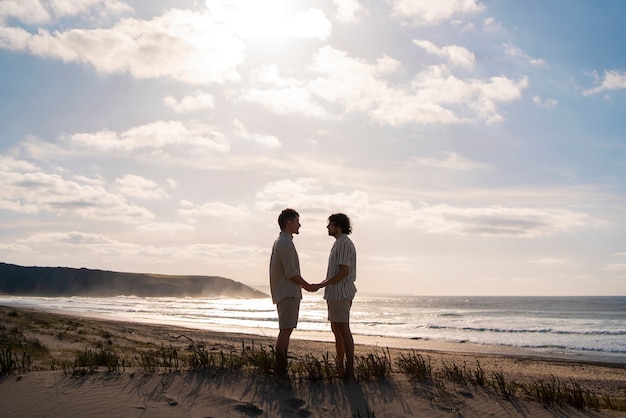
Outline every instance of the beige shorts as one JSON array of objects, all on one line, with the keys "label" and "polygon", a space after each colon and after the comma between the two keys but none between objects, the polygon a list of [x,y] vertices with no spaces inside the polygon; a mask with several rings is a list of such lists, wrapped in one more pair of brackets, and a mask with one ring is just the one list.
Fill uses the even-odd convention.
[{"label": "beige shorts", "polygon": [[289,297],[281,300],[277,303],[277,307],[279,322],[279,329],[289,329],[296,328],[298,320],[300,303],[301,300],[298,298]]},{"label": "beige shorts", "polygon": [[331,322],[349,323],[350,314],[350,310],[352,305],[352,299],[345,299],[338,301],[327,301],[328,311],[328,320]]}]

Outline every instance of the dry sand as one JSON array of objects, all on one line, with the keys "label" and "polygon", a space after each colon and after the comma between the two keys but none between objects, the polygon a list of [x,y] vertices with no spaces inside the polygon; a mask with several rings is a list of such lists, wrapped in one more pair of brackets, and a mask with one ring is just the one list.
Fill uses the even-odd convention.
[{"label": "dry sand", "polygon": [[[212,352],[240,353],[247,347],[271,347],[274,339],[269,337],[85,318],[26,310],[0,307],[0,327],[6,336],[19,329],[25,338],[35,338],[49,349],[40,358],[33,356],[33,370],[0,377],[0,416],[5,417],[380,417],[613,417],[626,416],[626,412],[604,409],[579,409],[572,406],[544,405],[521,394],[514,399],[506,399],[493,387],[456,383],[442,377],[431,380],[413,381],[395,368],[387,378],[362,380],[357,384],[346,384],[337,378],[316,382],[296,374],[284,381],[253,368],[192,370],[187,366],[161,368],[151,373],[136,365],[141,352],[156,352],[162,347],[177,349],[180,358],[188,354],[190,342],[203,345]],[[475,367],[477,360],[490,382],[494,371],[502,374],[508,381],[524,384],[555,379],[564,382],[575,381],[583,388],[602,398],[609,397],[619,402],[626,402],[626,365],[542,358],[519,352],[493,354],[460,345],[453,351],[432,344],[426,348],[416,340],[414,351],[429,360],[435,373],[446,365]],[[132,365],[113,372],[101,367],[93,373],[77,373],[73,365],[78,353],[104,348],[113,350]],[[332,343],[291,339],[290,354],[294,362],[311,354],[319,359],[334,351]],[[384,355],[383,348],[360,344],[357,336],[357,356]],[[404,349],[388,349],[392,359],[412,353]],[[49,370],[54,363],[57,370]]]}]

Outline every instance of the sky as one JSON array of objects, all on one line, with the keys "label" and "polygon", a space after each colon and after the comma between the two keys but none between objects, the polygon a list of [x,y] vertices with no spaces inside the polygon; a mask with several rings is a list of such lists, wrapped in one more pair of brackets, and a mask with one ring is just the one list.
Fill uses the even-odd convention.
[{"label": "sky", "polygon": [[326,233],[328,215],[342,211],[351,218],[358,256],[357,287],[360,292],[425,295],[626,295],[626,28],[622,23],[626,1],[506,0],[315,0],[177,1],[153,0],[0,0],[0,262],[23,265],[81,267],[128,272],[223,276],[258,288],[267,285],[270,249],[279,232],[277,216],[284,207],[298,210],[302,227],[294,238],[304,279],[316,284],[325,278],[328,253],[335,239]]}]

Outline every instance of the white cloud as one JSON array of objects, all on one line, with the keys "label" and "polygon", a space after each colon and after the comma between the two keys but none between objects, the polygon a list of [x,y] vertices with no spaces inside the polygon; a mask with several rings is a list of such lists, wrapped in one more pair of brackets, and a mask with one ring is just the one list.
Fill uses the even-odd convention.
[{"label": "white cloud", "polygon": [[322,186],[317,178],[307,177],[309,178],[301,178],[275,181],[267,184],[255,195],[262,199],[271,199],[275,197],[286,196],[294,196],[304,194],[309,194],[314,191],[322,190]]},{"label": "white cloud", "polygon": [[485,169],[491,167],[488,165],[474,162],[454,152],[449,152],[445,159],[436,159],[416,156],[416,157],[411,158],[410,162],[416,164],[423,166],[457,170],[466,170]]},{"label": "white cloud", "polygon": [[604,270],[611,271],[626,271],[626,264],[612,264],[605,267]]},{"label": "white cloud", "polygon": [[392,0],[392,17],[415,24],[423,25],[426,24],[430,25],[459,16],[473,14],[484,10],[484,6],[479,2],[475,0],[448,0],[426,1],[404,0]]},{"label": "white cloud", "polygon": [[446,59],[451,65],[459,67],[470,68],[474,67],[475,63],[475,57],[474,53],[463,47],[458,45],[449,45],[441,47],[436,46],[435,44],[427,40],[419,40],[415,39],[412,43],[422,48],[429,53]]},{"label": "white cloud", "polygon": [[360,59],[350,57],[346,52],[327,46],[320,49],[314,57],[313,69],[321,75],[309,83],[309,91],[328,102],[342,105],[346,112],[366,111],[376,121],[381,124],[394,126],[410,123],[424,124],[433,123],[457,123],[463,120],[477,118],[493,123],[501,120],[502,116],[498,113],[497,104],[518,99],[523,91],[528,85],[528,81],[524,78],[516,82],[505,77],[493,77],[488,80],[471,79],[463,80],[454,77],[445,66],[432,66],[415,75],[410,85],[393,85],[380,77],[377,68]]},{"label": "white cloud", "polygon": [[549,110],[553,110],[558,105],[558,101],[554,99],[550,98],[543,100],[542,99],[542,98],[538,96],[534,96],[533,99],[533,103],[539,107]]},{"label": "white cloud", "polygon": [[274,89],[261,89],[251,88],[243,98],[248,101],[259,104],[265,107],[269,110],[277,114],[299,114],[321,119],[328,119],[330,116],[322,106],[313,103],[311,94],[304,87],[290,87],[292,88]]},{"label": "white cloud", "polygon": [[603,78],[600,77],[596,74],[594,74],[596,81],[601,83],[597,87],[583,91],[583,95],[587,96],[607,91],[610,91],[622,89],[626,89],[626,72],[622,72],[615,70],[610,71],[605,71]]},{"label": "white cloud", "polygon": [[196,230],[193,226],[187,224],[177,223],[155,222],[142,225],[137,228],[138,231],[144,233],[162,233],[173,234],[181,232],[187,232]]},{"label": "white cloud", "polygon": [[368,13],[367,9],[362,6],[358,0],[333,0],[333,1],[337,7],[336,19],[341,22],[347,23],[351,23],[359,21],[361,16]]},{"label": "white cloud", "polygon": [[14,18],[28,24],[36,24],[47,23],[55,19],[71,16],[81,15],[89,12],[93,12],[97,15],[103,15],[109,13],[119,14],[132,12],[133,8],[124,2],[115,0],[83,0],[79,1],[63,0],[48,0],[44,1],[34,0],[2,0],[0,3],[0,21],[7,18]]},{"label": "white cloud", "polygon": [[383,75],[396,73],[404,67],[401,62],[391,57],[384,55],[384,56],[376,60],[376,70],[379,74]]},{"label": "white cloud", "polygon": [[0,2],[0,21],[7,18],[15,18],[29,24],[46,22],[51,19],[50,13],[48,11],[38,0],[4,0]]},{"label": "white cloud", "polygon": [[256,209],[272,213],[277,212],[287,207],[293,207],[303,215],[306,211],[308,219],[313,218],[323,222],[330,213],[339,211],[354,214],[355,217],[366,215],[369,203],[369,194],[360,190],[344,191],[345,187],[338,185],[333,188],[321,182],[318,178],[310,177],[292,179],[270,182],[263,186],[256,194],[257,199]]},{"label": "white cloud", "polygon": [[156,121],[151,123],[131,128],[122,132],[118,132],[107,130],[97,132],[77,133],[61,137],[58,144],[31,138],[21,145],[25,153],[33,158],[44,160],[53,156],[62,158],[86,156],[110,157],[143,158],[162,158],[168,155],[182,158],[225,154],[230,150],[230,144],[223,134],[207,124],[191,121],[186,122],[176,121]]},{"label": "white cloud", "polygon": [[142,207],[130,204],[120,195],[110,192],[98,182],[83,182],[75,180],[70,180],[59,175],[47,173],[30,164],[14,164],[10,166],[0,168],[0,209],[26,214],[33,214],[45,212],[71,218],[76,216],[86,219],[109,222],[122,222],[127,223],[144,222],[153,218],[152,213]]},{"label": "white cloud", "polygon": [[545,62],[541,59],[536,59],[532,58],[526,53],[521,49],[510,43],[507,43],[503,45],[506,54],[512,57],[520,59],[525,61],[529,63],[534,66],[542,66]]},{"label": "white cloud", "polygon": [[105,236],[100,234],[80,232],[76,231],[72,231],[68,232],[49,232],[33,234],[19,241],[32,245],[54,244],[89,245],[95,244],[99,245],[112,243],[113,241]]},{"label": "white cloud", "polygon": [[20,255],[30,255],[35,253],[31,248],[25,245],[14,243],[8,244],[4,244],[0,243],[0,252],[6,256],[15,254]]},{"label": "white cloud", "polygon": [[178,100],[173,96],[168,96],[164,98],[164,104],[178,113],[191,112],[204,109],[213,109],[215,106],[215,98],[210,94],[204,93],[199,90],[197,90],[189,95],[185,95],[182,99]]},{"label": "white cloud", "polygon": [[552,265],[560,265],[564,263],[564,260],[558,258],[546,257],[536,257],[538,258],[533,258],[528,261],[529,264]]},{"label": "white cloud", "polygon": [[122,178],[116,180],[115,183],[116,187],[122,195],[132,198],[149,199],[158,199],[167,198],[168,196],[167,192],[155,182],[142,176],[132,175],[127,175]]},{"label": "white cloud", "polygon": [[543,208],[508,207],[496,206],[477,208],[462,208],[441,204],[442,205],[426,206],[408,213],[396,222],[398,226],[418,229],[430,233],[458,235],[464,236],[483,237],[534,238],[553,234],[589,224],[591,220],[588,215],[561,209]]},{"label": "white cloud", "polygon": [[222,83],[238,80],[237,66],[244,61],[245,45],[229,31],[213,22],[208,14],[174,9],[149,21],[125,19],[108,29],[75,29],[51,32],[42,29],[36,34],[30,34],[22,29],[10,28],[0,28],[0,48],[25,51],[37,56],[73,62],[90,64],[100,72],[106,74],[127,72],[137,78],[146,79],[164,77],[187,83],[205,84]]},{"label": "white cloud", "polygon": [[[20,244],[28,248],[29,253],[36,254],[40,266],[43,260],[50,259],[56,265],[74,265],[87,262],[90,267],[101,266],[118,271],[144,271],[165,274],[169,271],[173,274],[220,274],[218,272],[238,270],[242,267],[254,265],[257,269],[265,265],[269,256],[267,247],[259,247],[251,245],[190,243],[182,244],[148,245],[120,240],[93,233],[73,231],[74,232],[60,232],[38,233],[20,240]],[[47,257],[51,252],[55,253],[54,258]],[[147,234],[158,231],[141,231]],[[160,231],[170,234],[176,231]]]},{"label": "white cloud", "polygon": [[181,202],[181,207],[179,210],[179,214],[186,217],[215,217],[223,219],[225,221],[240,221],[241,219],[250,215],[249,209],[244,205],[230,205],[220,202],[212,202],[201,205],[195,205],[187,201]]},{"label": "white cloud", "polygon": [[250,133],[240,120],[234,120],[233,123],[234,132],[244,138],[244,139],[252,141],[261,145],[267,148],[278,148],[282,145],[280,140],[276,137],[272,135],[266,135],[255,133]]},{"label": "white cloud", "polygon": [[[386,54],[371,64],[362,59],[352,57],[346,52],[325,45],[317,51],[313,58],[311,69],[317,77],[308,80],[282,76],[276,64],[264,65],[249,74],[253,86],[241,97],[246,101],[256,103],[277,114],[297,114],[319,119],[339,118],[344,113],[362,112],[370,116],[373,120],[382,125],[398,126],[406,124],[456,123],[478,119],[490,124],[501,121],[503,117],[498,110],[499,104],[519,99],[529,83],[525,77],[517,81],[501,76],[485,79],[458,79],[443,65],[427,67],[415,75],[409,84],[393,84],[384,77],[403,69],[402,63]],[[473,53],[463,48],[454,46],[441,48],[422,43],[426,47],[458,65],[473,66]]]}]

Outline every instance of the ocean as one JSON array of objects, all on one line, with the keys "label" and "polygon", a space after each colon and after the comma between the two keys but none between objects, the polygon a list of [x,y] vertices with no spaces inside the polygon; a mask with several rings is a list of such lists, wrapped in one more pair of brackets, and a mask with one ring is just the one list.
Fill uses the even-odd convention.
[{"label": "ocean", "polygon": [[[406,347],[426,341],[449,343],[470,343],[480,345],[484,350],[497,352],[504,348],[516,348],[544,356],[626,363],[626,297],[445,297],[381,295],[357,293],[351,315],[351,326],[356,342],[365,341],[370,343],[380,336],[390,346]],[[270,298],[258,299],[146,298],[120,296],[111,298],[67,297],[29,297],[0,295],[0,305],[54,311],[77,315],[137,322],[167,324],[218,331],[237,332],[273,336],[277,335],[277,316]],[[305,294],[301,307],[298,328],[293,337],[333,341],[327,319],[325,302],[320,295]]]}]

